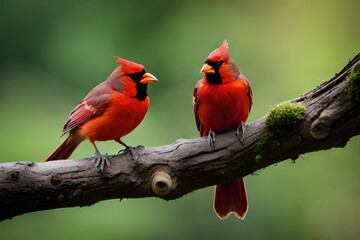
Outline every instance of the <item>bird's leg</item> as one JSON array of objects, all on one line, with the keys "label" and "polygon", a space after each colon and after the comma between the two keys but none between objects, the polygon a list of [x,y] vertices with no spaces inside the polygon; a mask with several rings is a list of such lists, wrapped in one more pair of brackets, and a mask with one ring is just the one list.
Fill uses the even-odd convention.
[{"label": "bird's leg", "polygon": [[119,153],[122,151],[124,151],[129,148],[131,147],[129,146],[120,139],[116,139],[114,140],[120,144],[125,147],[125,150],[120,150]]},{"label": "bird's leg", "polygon": [[212,151],[215,150],[216,134],[213,130],[210,129],[209,131],[208,138],[208,142]]},{"label": "bird's leg", "polygon": [[144,146],[140,145],[136,147],[133,147],[126,144],[120,139],[116,139],[114,140],[125,147],[125,149],[123,150],[120,150],[119,153],[122,151],[125,153],[125,154],[129,152],[131,156],[132,160],[137,160],[139,155],[138,151],[136,150],[144,148]]},{"label": "bird's leg", "polygon": [[95,167],[99,172],[103,172],[105,165],[108,166],[110,166],[110,160],[108,155],[107,154],[103,155],[100,153],[96,146],[94,142],[91,142],[95,149]]},{"label": "bird's leg", "polygon": [[239,140],[239,141],[242,145],[245,137],[245,134],[246,124],[243,122],[241,122],[237,129],[235,134]]}]

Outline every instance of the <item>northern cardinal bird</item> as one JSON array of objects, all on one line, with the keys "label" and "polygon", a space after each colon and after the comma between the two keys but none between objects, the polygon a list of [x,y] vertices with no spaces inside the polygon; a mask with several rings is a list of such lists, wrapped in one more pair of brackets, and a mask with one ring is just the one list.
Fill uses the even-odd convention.
[{"label": "northern cardinal bird", "polygon": [[91,90],[85,98],[74,108],[70,114],[69,120],[65,125],[63,129],[63,134],[69,132],[67,139],[44,161],[49,161],[61,159],[67,159],[75,149],[83,140],[88,139],[95,149],[95,166],[102,172],[106,163],[108,167],[110,163],[109,157],[100,153],[95,144],[95,141],[101,141],[114,140],[122,145],[133,154],[133,148],[124,143],[121,138],[129,133],[139,125],[147,112],[150,100],[147,94],[147,84],[159,80],[154,76],[147,72],[143,65],[120,58],[114,58],[121,65],[117,67],[105,81],[101,83]]},{"label": "northern cardinal bird", "polygon": [[[194,111],[196,123],[201,136],[207,136],[212,149],[215,149],[215,138],[216,134],[226,132],[231,130],[237,128],[236,133],[240,140],[243,140],[245,129],[245,123],[248,117],[252,103],[252,92],[249,81],[239,70],[230,56],[228,52],[228,45],[226,39],[219,47],[209,54],[201,70],[204,74],[204,78],[197,82],[193,93],[194,99]],[[214,201],[214,209],[217,215],[221,219],[226,219],[232,211],[239,218],[244,219],[248,209],[248,202],[244,180],[241,178],[235,181],[222,184],[216,186]]]}]

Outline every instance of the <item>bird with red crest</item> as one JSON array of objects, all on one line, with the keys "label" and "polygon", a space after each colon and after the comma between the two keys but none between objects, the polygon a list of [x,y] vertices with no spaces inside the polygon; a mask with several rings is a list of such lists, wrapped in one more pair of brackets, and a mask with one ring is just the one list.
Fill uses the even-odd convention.
[{"label": "bird with red crest", "polygon": [[[252,92],[249,81],[240,71],[231,57],[228,52],[228,44],[226,39],[219,47],[210,53],[206,59],[201,71],[205,75],[202,79],[198,81],[193,92],[194,102],[194,111],[196,124],[201,136],[207,136],[211,149],[216,149],[216,135],[225,132],[236,129],[236,134],[241,142],[243,141],[246,127],[245,123],[251,110],[252,100]],[[217,215],[220,219],[224,219],[228,217],[230,213],[234,213],[239,218],[244,219],[248,209],[248,203],[245,185],[243,177],[235,181],[223,183],[216,186],[214,201],[214,209]]]},{"label": "bird with red crest", "polygon": [[110,160],[108,156],[100,153],[94,141],[101,141],[114,140],[122,145],[134,156],[136,149],[124,143],[121,138],[135,129],[141,122],[144,118],[151,100],[147,94],[147,87],[149,83],[158,81],[156,77],[146,71],[143,65],[120,58],[114,58],[121,65],[117,67],[105,81],[101,83],[91,90],[83,100],[74,108],[70,114],[70,118],[63,128],[63,133],[70,133],[66,139],[45,161],[51,161],[61,159],[67,159],[79,144],[86,139],[90,141],[95,150],[95,166],[100,171],[104,170],[105,165],[110,166]]}]

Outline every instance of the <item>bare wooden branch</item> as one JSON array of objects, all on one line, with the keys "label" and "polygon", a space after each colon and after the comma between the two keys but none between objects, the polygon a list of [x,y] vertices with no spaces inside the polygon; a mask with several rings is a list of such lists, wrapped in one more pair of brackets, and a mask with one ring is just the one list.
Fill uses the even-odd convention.
[{"label": "bare wooden branch", "polygon": [[241,144],[233,132],[218,135],[216,141],[216,149],[212,152],[206,138],[201,138],[186,140],[181,139],[170,145],[152,148],[140,149],[138,159],[132,161],[128,154],[121,154],[111,157],[111,165],[102,173],[95,171],[93,158],[83,159],[74,161],[62,160],[43,163],[23,162],[0,163],[0,221],[25,213],[49,209],[79,206],[88,206],[103,200],[118,198],[140,198],[157,196],[166,200],[175,199],[195,190],[245,176],[270,165],[288,159],[296,159],[300,154],[337,147],[344,147],[350,138],[360,134],[360,107],[348,99],[346,92],[346,78],[360,59],[359,53],[348,65],[331,79],[304,95],[290,102],[299,103],[306,107],[303,120],[293,128],[286,129],[279,140],[280,145],[259,155],[254,149],[259,135],[267,130],[265,124],[265,117],[249,125],[246,129],[244,142]]}]

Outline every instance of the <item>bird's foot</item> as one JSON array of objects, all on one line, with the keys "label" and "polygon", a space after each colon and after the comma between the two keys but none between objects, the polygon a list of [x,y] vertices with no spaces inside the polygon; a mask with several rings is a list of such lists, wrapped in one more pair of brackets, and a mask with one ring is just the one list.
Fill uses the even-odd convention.
[{"label": "bird's foot", "polygon": [[99,172],[103,172],[105,165],[108,166],[110,166],[110,159],[108,155],[107,154],[103,155],[98,151],[96,151],[95,154],[95,167]]},{"label": "bird's foot", "polygon": [[216,135],[216,133],[212,130],[210,130],[208,136],[208,142],[212,151],[216,150],[215,149]]},{"label": "bird's foot", "polygon": [[241,123],[238,127],[235,134],[236,135],[238,139],[241,144],[244,144],[245,133],[246,125],[244,122],[241,122]]},{"label": "bird's foot", "polygon": [[120,151],[119,153],[122,152],[125,154],[130,153],[131,157],[131,159],[136,161],[137,160],[139,156],[139,152],[138,151],[143,149],[146,148],[142,145],[139,145],[135,147],[129,146],[128,145],[125,149]]}]

